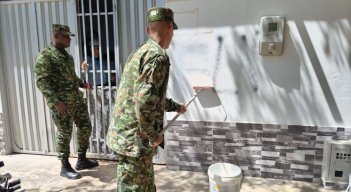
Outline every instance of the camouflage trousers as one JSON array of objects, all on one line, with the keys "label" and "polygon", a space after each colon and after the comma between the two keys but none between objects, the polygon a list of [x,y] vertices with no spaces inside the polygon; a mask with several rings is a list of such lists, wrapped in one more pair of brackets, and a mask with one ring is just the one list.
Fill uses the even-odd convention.
[{"label": "camouflage trousers", "polygon": [[81,98],[78,98],[74,103],[66,104],[67,114],[61,115],[56,111],[54,107],[51,110],[51,114],[57,128],[56,137],[56,145],[58,153],[58,159],[67,159],[70,154],[70,142],[72,133],[73,125],[73,121],[77,128],[77,137],[78,153],[85,153],[89,145],[89,140],[91,133],[92,129],[87,106]]},{"label": "camouflage trousers", "polygon": [[130,157],[121,155],[117,156],[119,161],[117,167],[117,192],[156,192],[156,187],[154,183],[153,155],[153,154],[148,156],[136,157]]}]

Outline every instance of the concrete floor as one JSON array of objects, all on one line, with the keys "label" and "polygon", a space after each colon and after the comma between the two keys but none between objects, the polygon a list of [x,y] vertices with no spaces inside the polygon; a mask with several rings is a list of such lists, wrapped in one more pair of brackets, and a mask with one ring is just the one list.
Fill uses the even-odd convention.
[{"label": "concrete floor", "polygon": [[[20,178],[22,182],[22,188],[26,191],[115,191],[116,187],[116,162],[112,161],[100,161],[100,166],[90,170],[80,171],[84,178],[77,180],[69,180],[59,176],[60,165],[56,157],[50,156],[31,155],[21,154],[6,156],[0,156],[0,160],[4,161],[5,166],[0,169],[1,174],[8,172],[12,173],[13,178]],[[209,191],[208,184],[208,176],[204,173],[200,173],[184,171],[173,171],[167,170],[165,166],[155,165],[156,181],[158,192],[202,192]],[[245,177],[241,192],[328,192],[333,192],[329,190],[322,189],[319,185],[312,183],[279,180],[273,179],[266,179],[251,177]],[[71,158],[70,163],[75,166],[76,158]]]}]

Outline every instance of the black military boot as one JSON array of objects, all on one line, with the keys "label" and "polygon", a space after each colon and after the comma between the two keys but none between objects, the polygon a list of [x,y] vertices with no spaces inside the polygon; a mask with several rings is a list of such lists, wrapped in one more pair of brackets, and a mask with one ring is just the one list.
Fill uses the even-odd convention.
[{"label": "black military boot", "polygon": [[86,158],[86,150],[85,150],[81,152],[79,150],[78,153],[78,160],[76,166],[75,165],[76,170],[89,169],[95,167],[99,165],[97,161],[95,160],[90,160]]},{"label": "black military boot", "polygon": [[70,163],[69,163],[68,159],[65,159],[61,160],[62,165],[60,175],[69,179],[73,179],[72,180],[76,179],[80,179],[82,176],[72,168]]}]

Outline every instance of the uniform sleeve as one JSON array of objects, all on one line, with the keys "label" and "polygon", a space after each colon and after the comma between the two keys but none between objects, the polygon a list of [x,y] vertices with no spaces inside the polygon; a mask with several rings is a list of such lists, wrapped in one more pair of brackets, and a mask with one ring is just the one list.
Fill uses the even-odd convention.
[{"label": "uniform sleeve", "polygon": [[81,89],[82,88],[84,87],[84,80],[80,78],[76,75],[76,79],[77,83]]},{"label": "uniform sleeve", "polygon": [[36,78],[36,83],[38,88],[43,94],[46,99],[49,106],[50,107],[54,106],[55,104],[59,102],[55,90],[56,82],[56,69],[54,65],[52,65],[48,58],[43,55],[39,55],[36,60],[35,70]]},{"label": "uniform sleeve", "polygon": [[178,111],[177,112],[180,110],[181,105],[178,103],[174,101],[170,98],[167,98],[166,101],[165,110],[168,112]]},{"label": "uniform sleeve", "polygon": [[169,65],[167,61],[163,56],[159,56],[154,59],[150,62],[145,64],[139,77],[134,87],[134,94],[135,110],[137,119],[140,127],[140,131],[147,135],[150,141],[155,141],[158,137],[158,132],[154,129],[155,119],[155,114],[160,103],[161,98],[159,96],[160,89],[165,79],[169,69]]},{"label": "uniform sleeve", "polygon": [[[74,60],[72,56],[70,54],[70,58],[71,62],[73,65],[72,67],[75,78],[76,85],[77,85],[82,88],[84,87],[84,80],[78,77],[76,73],[75,74],[74,65]],[[84,74],[82,73],[79,75],[81,76]]]}]

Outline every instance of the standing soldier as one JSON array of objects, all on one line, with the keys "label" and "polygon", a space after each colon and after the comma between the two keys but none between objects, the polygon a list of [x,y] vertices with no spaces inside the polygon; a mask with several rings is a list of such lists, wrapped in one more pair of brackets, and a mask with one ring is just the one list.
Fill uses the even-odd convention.
[{"label": "standing soldier", "polygon": [[156,191],[156,187],[154,183],[154,177],[152,159],[156,152],[155,148],[163,142],[163,136],[159,134],[163,127],[163,121],[164,111],[176,111],[182,113],[186,111],[186,107],[166,98],[166,93],[169,75],[170,63],[169,58],[165,51],[170,45],[173,35],[173,30],[178,28],[173,19],[173,12],[170,8],[155,7],[148,10],[147,15],[148,24],[147,29],[149,40],[129,56],[122,77],[107,137],[107,143],[110,148],[118,154],[119,162],[117,168],[117,191],[124,192],[134,191],[143,192],[151,192]]},{"label": "standing soldier", "polygon": [[89,139],[91,132],[91,125],[86,104],[84,103],[82,94],[79,90],[79,87],[90,88],[90,84],[86,84],[75,74],[73,57],[64,49],[69,47],[71,42],[70,36],[75,36],[70,31],[69,27],[55,23],[52,27],[53,33],[53,44],[39,53],[36,62],[35,70],[37,86],[43,94],[46,99],[51,112],[52,117],[57,127],[56,140],[57,145],[58,157],[61,161],[62,165],[60,175],[69,179],[78,179],[82,176],[72,168],[68,160],[70,152],[70,143],[73,124],[73,120],[77,127],[78,149],[78,160],[75,168],[78,170],[91,168],[98,165],[98,161],[88,160],[86,157],[86,152],[89,145]]}]

